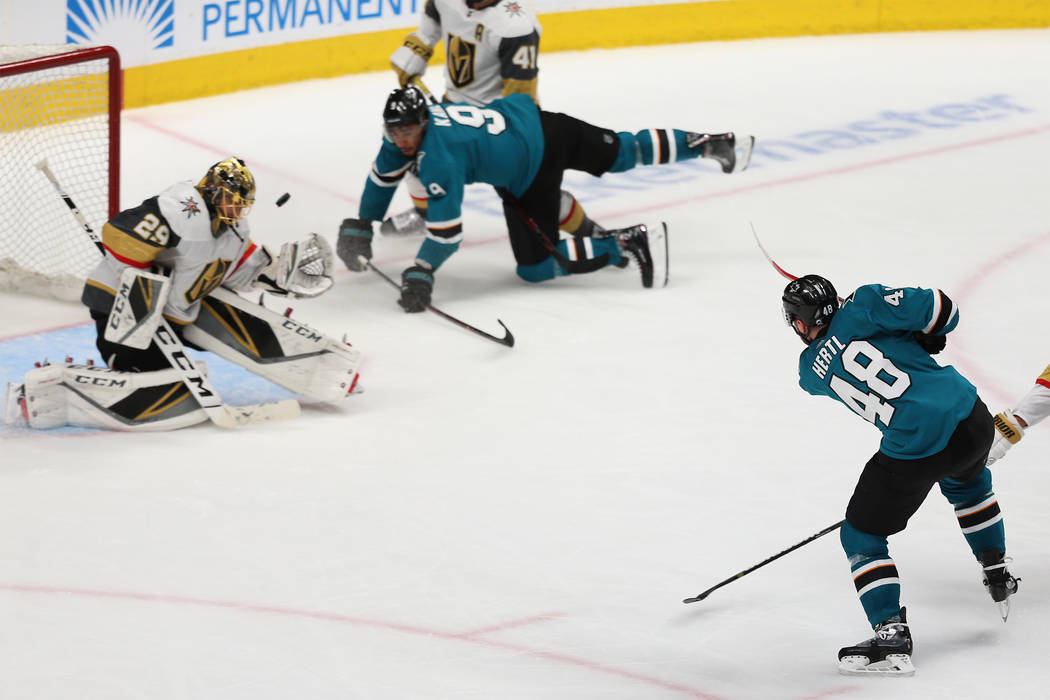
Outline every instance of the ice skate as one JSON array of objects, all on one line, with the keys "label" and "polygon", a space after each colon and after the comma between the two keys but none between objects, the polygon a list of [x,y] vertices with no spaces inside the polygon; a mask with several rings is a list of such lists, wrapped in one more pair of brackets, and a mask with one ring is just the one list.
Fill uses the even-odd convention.
[{"label": "ice skate", "polygon": [[6,387],[2,416],[0,419],[4,425],[28,425],[28,419],[24,384],[8,383]]},{"label": "ice skate", "polygon": [[1009,561],[1002,553],[992,550],[980,552],[980,559],[983,569],[983,584],[997,606],[1004,623],[1009,615],[1010,604],[1009,599],[1018,590],[1020,579],[1011,575],[1007,567]]},{"label": "ice skate", "polygon": [[688,147],[693,150],[700,149],[701,157],[716,160],[726,174],[744,171],[748,167],[751,157],[755,141],[754,137],[750,135],[742,135],[738,137],[732,132],[721,134],[704,134],[691,132],[686,135],[686,142]]},{"label": "ice skate", "polygon": [[629,253],[640,268],[643,288],[665,287],[668,281],[668,260],[667,225],[662,222],[653,227],[642,224],[623,229],[611,230],[606,234],[616,236],[625,255]]},{"label": "ice skate", "polygon": [[911,634],[906,618],[906,610],[902,607],[900,614],[876,626],[874,638],[843,648],[838,652],[839,664],[839,672],[846,675],[865,675],[912,676],[915,671],[911,661],[911,655],[913,647]]},{"label": "ice skate", "polygon": [[425,234],[427,229],[423,218],[418,212],[414,207],[390,217],[383,221],[379,229],[380,233],[385,236],[399,236],[397,237],[420,235]]}]

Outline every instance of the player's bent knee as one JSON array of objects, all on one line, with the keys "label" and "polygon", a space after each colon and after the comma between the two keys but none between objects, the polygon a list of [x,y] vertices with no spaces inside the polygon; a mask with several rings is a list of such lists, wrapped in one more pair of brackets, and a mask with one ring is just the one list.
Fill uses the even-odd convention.
[{"label": "player's bent knee", "polygon": [[619,139],[619,150],[616,159],[608,172],[622,172],[633,169],[641,160],[640,146],[638,140],[634,134],[630,132],[616,132]]},{"label": "player's bent knee", "polygon": [[531,283],[536,283],[546,281],[558,276],[560,268],[557,264],[553,257],[549,257],[539,263],[528,265],[519,264],[516,268],[516,272],[519,277],[524,280]]},{"label": "player's bent knee", "polygon": [[888,543],[886,537],[868,533],[858,530],[847,521],[840,528],[840,542],[848,558],[859,555],[869,556],[874,555],[888,555]]}]

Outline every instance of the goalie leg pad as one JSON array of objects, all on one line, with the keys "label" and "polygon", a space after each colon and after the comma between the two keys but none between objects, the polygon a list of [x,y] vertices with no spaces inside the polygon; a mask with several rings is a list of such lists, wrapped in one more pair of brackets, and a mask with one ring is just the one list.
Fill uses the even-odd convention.
[{"label": "goalie leg pad", "polygon": [[219,287],[204,300],[196,322],[183,330],[186,340],[302,396],[325,402],[337,401],[355,390],[361,358],[360,352],[293,319],[252,303],[225,289]]},{"label": "goalie leg pad", "polygon": [[[91,366],[70,364],[53,364],[34,369],[28,373],[18,391],[22,422],[33,428],[43,429],[69,425],[127,431],[161,431],[182,428],[207,420],[207,416],[195,401],[176,370],[172,369],[142,373],[126,372]],[[5,423],[9,418],[10,409],[5,409]],[[199,363],[202,372],[207,372],[203,363]]]}]

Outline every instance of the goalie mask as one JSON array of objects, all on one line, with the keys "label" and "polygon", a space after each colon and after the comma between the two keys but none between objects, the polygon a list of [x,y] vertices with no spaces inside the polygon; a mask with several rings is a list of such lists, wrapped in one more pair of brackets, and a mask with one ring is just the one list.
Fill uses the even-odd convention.
[{"label": "goalie mask", "polygon": [[836,290],[830,281],[817,275],[805,275],[789,283],[784,290],[782,297],[783,314],[785,320],[807,346],[813,340],[808,337],[812,329],[818,329],[817,338],[824,333],[839,307],[839,300]]},{"label": "goalie mask", "polygon": [[255,197],[255,180],[242,159],[231,157],[212,166],[198,184],[197,189],[215,213],[217,220],[231,226],[248,216]]}]

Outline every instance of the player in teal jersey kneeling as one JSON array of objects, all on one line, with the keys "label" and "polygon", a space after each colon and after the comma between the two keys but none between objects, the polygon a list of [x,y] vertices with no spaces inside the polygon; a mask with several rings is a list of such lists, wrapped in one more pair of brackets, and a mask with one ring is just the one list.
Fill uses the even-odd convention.
[{"label": "player in teal jersey kneeling", "polygon": [[593,271],[609,265],[624,266],[628,254],[640,267],[643,287],[665,286],[667,278],[666,229],[637,226],[611,231],[594,224],[579,227],[572,239],[561,240],[558,233],[562,178],[566,169],[580,170],[595,175],[702,157],[716,160],[726,174],[743,170],[749,163],[754,137],[655,129],[631,133],[600,128],[564,114],[543,111],[526,95],[514,94],[481,107],[468,104],[428,105],[421,91],[412,85],[391,92],[384,108],[385,137],[364,188],[357,218],[345,220],[340,229],[336,252],[351,270],[363,270],[372,255],[373,222],[384,217],[398,182],[410,171],[417,173],[428,194],[427,233],[412,266],[403,271],[400,304],[408,312],[423,311],[430,302],[435,272],[458,248],[462,239],[462,204],[465,185],[477,182],[490,183],[503,194],[505,216],[519,277],[533,283],[576,272]]}]

